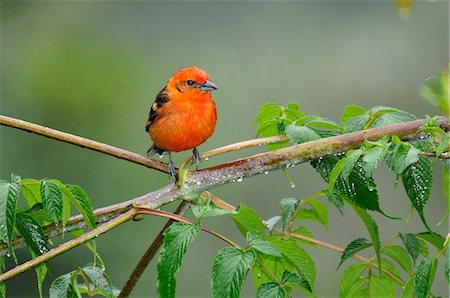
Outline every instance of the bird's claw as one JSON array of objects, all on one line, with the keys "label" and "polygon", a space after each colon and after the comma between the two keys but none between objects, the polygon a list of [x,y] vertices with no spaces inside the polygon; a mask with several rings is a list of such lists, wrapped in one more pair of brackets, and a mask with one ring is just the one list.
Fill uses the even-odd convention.
[{"label": "bird's claw", "polygon": [[200,154],[198,150],[195,147],[193,150],[193,155],[192,159],[191,164],[194,164],[195,161],[196,169],[197,171],[198,169],[198,165],[201,160]]},{"label": "bird's claw", "polygon": [[169,176],[173,179],[174,183],[177,184],[178,176],[177,172],[176,171],[175,166],[172,160],[170,158],[168,165]]}]

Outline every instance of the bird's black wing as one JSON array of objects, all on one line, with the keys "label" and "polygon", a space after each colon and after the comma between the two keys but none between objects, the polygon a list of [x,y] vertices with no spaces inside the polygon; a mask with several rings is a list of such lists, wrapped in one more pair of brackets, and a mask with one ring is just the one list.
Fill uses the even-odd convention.
[{"label": "bird's black wing", "polygon": [[155,120],[158,116],[158,111],[163,105],[169,101],[169,96],[165,88],[160,91],[156,97],[156,99],[152,105],[150,109],[148,118],[146,122],[145,129],[148,132],[151,125]]}]

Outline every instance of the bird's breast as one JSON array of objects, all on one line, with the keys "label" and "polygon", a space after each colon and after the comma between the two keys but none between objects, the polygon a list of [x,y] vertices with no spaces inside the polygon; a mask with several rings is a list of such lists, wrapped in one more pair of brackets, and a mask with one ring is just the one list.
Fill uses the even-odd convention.
[{"label": "bird's breast", "polygon": [[211,135],[215,128],[217,117],[215,105],[210,95],[191,99],[189,100],[171,100],[158,111],[158,117],[149,129],[149,133],[153,141],[157,147],[165,150],[177,152],[194,148],[205,142]]}]

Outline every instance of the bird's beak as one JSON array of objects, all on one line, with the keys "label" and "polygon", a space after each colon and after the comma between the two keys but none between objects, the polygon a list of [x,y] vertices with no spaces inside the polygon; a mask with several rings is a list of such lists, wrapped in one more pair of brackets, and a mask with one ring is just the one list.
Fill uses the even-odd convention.
[{"label": "bird's beak", "polygon": [[206,80],[206,82],[200,85],[200,90],[203,91],[210,91],[217,90],[217,86],[213,83],[208,80]]}]

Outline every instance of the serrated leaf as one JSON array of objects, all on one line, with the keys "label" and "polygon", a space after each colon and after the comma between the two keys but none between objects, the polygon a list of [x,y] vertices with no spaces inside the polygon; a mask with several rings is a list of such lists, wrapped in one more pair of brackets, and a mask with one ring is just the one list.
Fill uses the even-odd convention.
[{"label": "serrated leaf", "polygon": [[372,243],[368,240],[364,238],[357,238],[348,244],[343,252],[341,256],[341,260],[337,268],[341,266],[344,261],[351,257],[358,252],[363,250],[368,247],[372,246]]},{"label": "serrated leaf", "polygon": [[390,112],[386,112],[376,119],[371,127],[378,127],[390,125],[398,123],[413,121],[417,119],[415,116],[409,113],[403,111],[397,110],[398,111]]},{"label": "serrated leaf", "polygon": [[31,216],[27,214],[21,213],[16,214],[16,225],[17,229],[22,237],[24,238],[25,242],[30,249],[38,256],[45,253],[49,250],[47,241],[48,241],[46,236],[43,231],[43,230],[38,221],[37,221]]},{"label": "serrated leaf", "polygon": [[48,266],[46,262],[35,267],[34,268],[37,277],[38,287],[39,297],[42,298],[43,296],[43,288],[42,286],[48,271]]},{"label": "serrated leaf", "polygon": [[195,204],[191,205],[191,209],[195,217],[199,219],[202,218],[220,216],[228,214],[236,214],[236,210],[227,210],[219,208],[208,198],[203,204]]},{"label": "serrated leaf", "polygon": [[[380,209],[378,201],[378,195],[375,183],[372,178],[368,180],[365,178],[365,174],[361,167],[362,165],[357,164],[354,171],[349,175],[347,183],[339,177],[335,184],[334,190],[341,196],[351,203],[366,209],[379,212],[385,215]],[[329,182],[331,172],[336,164],[340,159],[339,157],[331,156],[329,157],[316,159],[310,163],[319,173],[326,182]]]},{"label": "serrated leaf", "polygon": [[423,224],[431,231],[426,221],[423,210],[428,200],[431,189],[432,183],[433,165],[431,159],[420,155],[418,162],[411,165],[401,174],[402,179],[405,190],[409,198],[419,215],[422,220]]},{"label": "serrated leaf", "polygon": [[[401,276],[397,268],[388,260],[384,258],[381,258],[381,266],[389,271],[396,276],[399,277]],[[396,279],[390,275],[382,271],[380,275],[381,276],[391,281],[392,283],[397,284],[400,286],[402,286],[402,284]]]},{"label": "serrated leaf", "polygon": [[23,179],[20,181],[21,191],[21,192],[24,196],[27,202],[30,207],[35,205],[38,203],[42,203],[42,199],[40,193],[40,180],[30,179]]},{"label": "serrated leaf", "polygon": [[443,193],[444,201],[446,202],[447,206],[447,216],[450,212],[450,161],[448,160],[444,160],[443,163],[443,172],[442,176],[443,182],[442,181],[443,187]]},{"label": "serrated leaf", "polygon": [[183,258],[186,252],[188,247],[193,241],[198,234],[201,228],[200,224],[190,225],[192,224],[176,223],[170,226],[164,233],[163,247],[160,254],[157,266],[157,270],[158,274],[157,279],[157,290],[160,297],[175,297],[176,284],[175,273],[179,270]]},{"label": "serrated leaf", "polygon": [[288,286],[298,288],[302,290],[306,290],[311,293],[312,289],[311,290],[310,285],[307,281],[297,274],[290,272],[286,270],[283,274],[282,279],[282,283],[286,286]]},{"label": "serrated leaf", "polygon": [[[66,185],[61,187],[61,191],[66,194],[68,198],[77,209],[82,215],[87,224],[88,228],[92,230],[96,227],[95,217],[93,212],[93,208],[90,200],[84,190],[80,187],[76,185]],[[68,189],[69,193],[66,193]]]},{"label": "serrated leaf", "polygon": [[444,243],[445,239],[440,235],[436,233],[427,232],[423,232],[421,233],[415,233],[416,237],[420,238],[426,241],[437,248],[439,250],[443,248]]},{"label": "serrated leaf", "polygon": [[72,278],[72,273],[69,273],[62,275],[57,278],[53,281],[49,290],[49,294],[50,298],[65,298],[69,296],[68,294],[73,291],[72,290],[71,280]]},{"label": "serrated leaf", "polygon": [[415,297],[420,298],[424,298],[428,297],[429,291],[433,282],[433,278],[436,267],[435,261],[431,259],[427,258],[420,262],[416,269],[416,274],[414,280],[414,287]]},{"label": "serrated leaf", "polygon": [[285,132],[286,135],[293,144],[299,144],[315,140],[321,139],[321,136],[314,130],[308,127],[304,126],[300,126],[292,124],[291,124],[286,127]]},{"label": "serrated leaf", "polygon": [[281,216],[275,216],[273,217],[272,217],[265,221],[267,226],[267,228],[271,233],[273,229],[277,223],[281,220]]},{"label": "serrated leaf", "polygon": [[364,152],[360,149],[356,149],[358,150],[351,150],[347,151],[345,161],[345,163],[341,173],[341,177],[347,182],[348,182],[348,178],[349,176],[353,171],[357,162],[363,153]]},{"label": "serrated leaf", "polygon": [[366,113],[365,109],[359,106],[355,105],[349,105],[344,107],[342,116],[341,117],[341,124],[344,125],[348,122],[349,119],[354,117],[357,116],[365,115]]},{"label": "serrated leaf", "polygon": [[304,208],[299,211],[296,218],[299,219],[308,219],[317,221],[323,225],[326,231],[327,229],[328,231],[328,213],[326,208],[323,204],[323,203],[317,200],[310,200],[306,203],[313,208],[309,209]]},{"label": "serrated leaf", "polygon": [[233,220],[241,233],[245,237],[249,231],[259,236],[264,237],[265,233],[265,227],[256,211],[252,209],[241,203],[238,208],[236,214],[230,214],[230,216]]},{"label": "serrated leaf", "polygon": [[268,255],[258,255],[258,262],[255,263],[252,269],[252,274],[255,290],[256,290],[264,283],[269,282],[274,280],[274,276],[277,280],[281,280],[283,274],[285,270],[295,270],[294,267],[283,258],[276,257]]},{"label": "serrated leaf", "polygon": [[396,297],[396,293],[395,286],[390,280],[382,276],[376,276],[372,274],[372,275],[369,276],[369,283],[368,287],[369,293],[369,297],[379,297],[388,298],[392,297],[394,298]]},{"label": "serrated leaf", "polygon": [[328,192],[330,194],[333,192],[334,188],[334,187],[344,168],[346,161],[347,158],[342,158],[335,164],[330,174],[329,173]]},{"label": "serrated leaf", "polygon": [[294,198],[283,198],[280,202],[279,204],[280,208],[280,214],[281,218],[282,228],[285,229],[285,228],[291,219],[296,209],[298,202],[298,200]]},{"label": "serrated leaf", "polygon": [[355,211],[361,219],[366,227],[371,238],[372,242],[379,265],[380,263],[380,241],[378,227],[376,223],[366,210],[363,209],[353,205],[350,205]]},{"label": "serrated leaf", "polygon": [[310,118],[303,122],[304,127],[305,126],[312,127],[322,129],[333,130],[341,132],[343,129],[342,127],[332,120],[327,118],[312,115]]},{"label": "serrated leaf", "polygon": [[429,256],[429,251],[428,246],[426,242],[420,238],[417,238],[419,242],[419,252],[422,256],[427,257]]},{"label": "serrated leaf", "polygon": [[339,289],[339,298],[351,297],[350,292],[353,291],[353,292],[358,291],[362,287],[365,282],[364,280],[360,279],[360,276],[367,267],[367,265],[363,264],[352,264],[345,269],[342,274]]},{"label": "serrated leaf", "polygon": [[398,263],[406,272],[411,273],[412,269],[412,266],[408,251],[402,247],[400,246],[388,246],[388,247],[383,248],[382,253],[388,256]]},{"label": "serrated leaf", "polygon": [[16,210],[17,200],[20,193],[20,187],[18,183],[10,183],[6,181],[0,180],[0,240],[6,243],[13,254],[15,256],[13,251],[11,242],[16,214]]},{"label": "serrated leaf", "polygon": [[370,179],[372,176],[374,171],[378,166],[384,154],[385,150],[386,149],[376,146],[374,146],[366,152],[362,158],[362,167],[365,173],[366,179]]},{"label": "serrated leaf", "polygon": [[219,251],[214,261],[212,272],[211,289],[212,297],[239,297],[242,285],[246,272],[251,269],[256,259],[256,254],[252,251],[245,251],[232,247],[226,247]]},{"label": "serrated leaf", "polygon": [[248,245],[258,251],[262,253],[267,255],[271,255],[276,257],[280,257],[282,256],[280,251],[271,243],[256,235],[250,232],[248,232],[246,237]]},{"label": "serrated leaf", "polygon": [[362,130],[370,118],[370,116],[366,114],[362,115],[358,115],[351,118],[346,121],[344,128],[345,128],[345,132],[353,132]]},{"label": "serrated leaf", "polygon": [[314,262],[308,253],[302,248],[298,245],[294,239],[283,239],[283,236],[279,235],[271,235],[266,238],[267,241],[269,241],[276,246],[286,260],[291,263],[299,275],[303,278],[309,283],[312,289],[314,284],[316,274],[316,270]]},{"label": "serrated leaf", "polygon": [[40,192],[45,210],[46,210],[55,225],[58,225],[62,218],[62,211],[63,207],[62,200],[62,194],[58,184],[52,181],[46,180],[42,180],[40,184]]},{"label": "serrated leaf", "polygon": [[88,264],[82,268],[83,273],[86,274],[91,281],[95,287],[105,294],[106,297],[115,297],[113,293],[113,288],[112,283],[110,278],[105,272],[102,267],[98,266],[94,266],[93,264]]},{"label": "serrated leaf", "polygon": [[413,278],[410,278],[407,282],[403,289],[402,293],[401,294],[400,298],[410,298],[414,297],[414,289]]},{"label": "serrated leaf", "polygon": [[418,239],[417,238],[415,234],[409,233],[401,234],[402,233],[399,234],[405,247],[415,263],[419,254],[419,248],[420,244]]},{"label": "serrated leaf", "polygon": [[257,298],[283,298],[286,296],[285,289],[281,288],[279,284],[275,282],[267,282],[263,284],[258,288],[256,295]]}]

